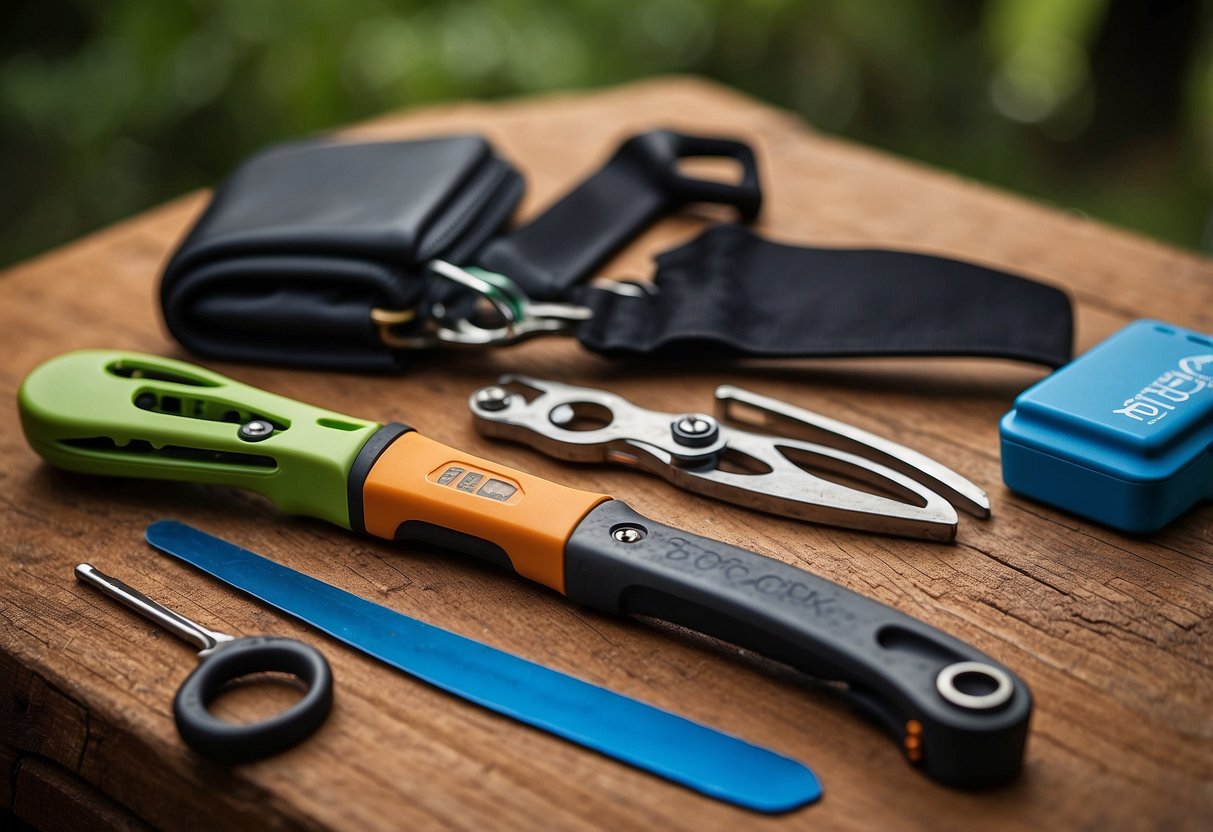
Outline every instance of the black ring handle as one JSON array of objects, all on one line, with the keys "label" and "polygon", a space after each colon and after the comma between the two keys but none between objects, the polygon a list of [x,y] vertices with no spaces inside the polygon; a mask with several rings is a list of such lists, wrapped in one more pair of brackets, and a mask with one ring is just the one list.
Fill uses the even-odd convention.
[{"label": "black ring handle", "polygon": [[[245,637],[221,644],[193,671],[178,690],[173,707],[175,720],[180,736],[187,745],[202,755],[221,762],[234,763],[251,761],[275,754],[294,746],[315,732],[326,719],[331,709],[333,694],[332,672],[324,656],[314,647],[292,639],[269,637]],[[262,721],[246,724],[231,723],[214,716],[208,708],[225,685],[242,676],[264,672],[283,672],[296,676],[307,686],[303,697],[288,708]]]}]

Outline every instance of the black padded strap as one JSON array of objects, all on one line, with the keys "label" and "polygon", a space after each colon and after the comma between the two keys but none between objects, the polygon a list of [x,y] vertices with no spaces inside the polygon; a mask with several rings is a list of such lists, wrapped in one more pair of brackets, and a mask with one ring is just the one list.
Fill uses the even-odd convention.
[{"label": "black padded strap", "polygon": [[585,348],[618,357],[697,357],[974,356],[1008,358],[1057,367],[1071,359],[1072,313],[1069,298],[1057,288],[974,264],[924,254],[884,250],[808,248],[772,243],[735,224],[712,227],[692,242],[659,256],[654,291],[628,295],[594,288],[584,290],[581,300],[593,309],[593,317],[578,333]]},{"label": "black padded strap", "polygon": [[[744,143],[725,139],[691,136],[660,130],[639,134],[624,143],[606,165],[534,220],[489,243],[475,259],[484,268],[509,276],[532,300],[551,301],[567,300],[576,283],[595,272],[608,258],[658,218],[692,202],[719,203],[735,207],[742,222],[755,219],[761,207],[761,193],[753,150]],[[690,157],[726,157],[736,160],[743,169],[737,184],[685,176],[678,169],[678,160]]]}]

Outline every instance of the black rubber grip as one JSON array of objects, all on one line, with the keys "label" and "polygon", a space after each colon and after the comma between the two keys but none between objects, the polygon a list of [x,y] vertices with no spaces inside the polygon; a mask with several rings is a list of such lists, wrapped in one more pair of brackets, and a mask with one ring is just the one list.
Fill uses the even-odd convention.
[{"label": "black rubber grip", "polygon": [[364,493],[365,480],[379,458],[398,437],[413,430],[410,426],[397,422],[393,422],[384,425],[368,439],[352,463],[347,481],[347,497],[349,508],[349,525],[352,531],[365,534]]},{"label": "black rubber grip", "polygon": [[577,527],[566,548],[566,594],[572,599],[604,610],[648,616],[672,622],[736,644],[805,671],[818,679],[844,683],[846,696],[876,718],[905,746],[906,754],[936,780],[955,787],[974,788],[997,785],[1013,779],[1021,768],[1032,704],[1028,688],[1007,669],[970,646],[892,608],[786,563],[648,520],[618,501],[608,501],[593,509]]},{"label": "black rubber grip", "polygon": [[[261,759],[292,747],[314,733],[327,718],[332,706],[333,686],[331,670],[324,656],[314,647],[292,639],[265,637],[245,637],[221,644],[191,673],[177,693],[173,708],[176,725],[184,742],[198,753],[220,762],[237,763]],[[259,722],[245,724],[229,722],[216,717],[207,709],[225,685],[242,676],[265,672],[281,672],[296,676],[307,686],[303,697],[287,709]]]}]

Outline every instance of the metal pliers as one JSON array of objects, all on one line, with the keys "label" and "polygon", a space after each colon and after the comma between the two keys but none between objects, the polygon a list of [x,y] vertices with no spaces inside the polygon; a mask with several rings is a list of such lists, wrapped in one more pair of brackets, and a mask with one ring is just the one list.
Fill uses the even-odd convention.
[{"label": "metal pliers", "polygon": [[[559,459],[576,462],[607,462],[638,467],[692,492],[763,511],[829,525],[942,541],[954,540],[958,522],[956,506],[977,517],[989,517],[990,505],[986,493],[968,479],[923,454],[840,421],[733,386],[723,385],[715,390],[717,418],[701,413],[672,414],[644,409],[613,393],[517,375],[504,375],[497,384],[477,390],[468,400],[477,428],[483,435],[522,442]],[[785,431],[805,438],[762,434],[723,424],[725,420]]]}]

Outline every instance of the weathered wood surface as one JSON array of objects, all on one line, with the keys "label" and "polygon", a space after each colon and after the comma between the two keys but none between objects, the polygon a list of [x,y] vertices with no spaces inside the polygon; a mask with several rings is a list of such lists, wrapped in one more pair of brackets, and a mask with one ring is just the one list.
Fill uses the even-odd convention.
[{"label": "weathered wood surface", "polygon": [[[96,479],[53,472],[26,447],[12,402],[23,375],[46,358],[77,347],[126,348],[188,358],[163,332],[154,304],[158,268],[207,198],[196,193],[8,271],[0,283],[1,388],[0,430],[0,757],[13,776],[0,777],[0,804],[51,830],[97,794],[105,825],[121,825],[116,806],[160,829],[649,828],[697,830],[734,827],[841,829],[1207,828],[1213,813],[1213,506],[1206,503],[1157,536],[1129,538],[1014,497],[1000,483],[996,420],[1037,371],[996,361],[827,361],[726,368],[639,369],[598,359],[570,343],[542,343],[425,363],[398,379],[209,364],[243,381],[354,415],[407,421],[437,439],[551,478],[623,496],[643,512],[812,569],[968,640],[1017,671],[1034,691],[1036,706],[1024,776],[1013,785],[980,795],[950,791],[923,778],[878,730],[795,677],[676,634],[578,608],[556,595],[467,559],[360,538],[314,521],[280,516],[264,501],[219,488]],[[433,109],[382,119],[355,132],[382,137],[481,130],[528,172],[528,214],[592,169],[627,133],[654,126],[739,134],[758,144],[768,198],[760,228],[773,237],[807,243],[913,248],[1008,268],[1066,287],[1077,302],[1077,348],[1088,348],[1133,318],[1148,316],[1213,331],[1213,267],[1208,260],[811,132],[795,118],[701,81],[666,79],[598,93]],[[669,410],[707,407],[716,383],[731,382],[841,417],[935,456],[987,487],[994,503],[991,521],[963,520],[957,545],[934,545],[803,525],[699,499],[627,470],[567,467],[522,448],[480,439],[465,414],[465,395],[501,372],[513,370],[614,389],[642,404]],[[380,603],[760,742],[810,763],[824,781],[822,804],[767,820],[708,800],[416,684],[145,548],[143,526],[163,516],[184,519]],[[334,665],[338,688],[333,718],[312,741],[277,758],[233,769],[206,763],[183,748],[170,721],[171,695],[194,663],[190,649],[74,582],[71,567],[85,559],[224,631],[292,635],[320,645]],[[695,231],[700,222],[686,218],[663,223],[604,272],[646,275],[650,255]]]}]

